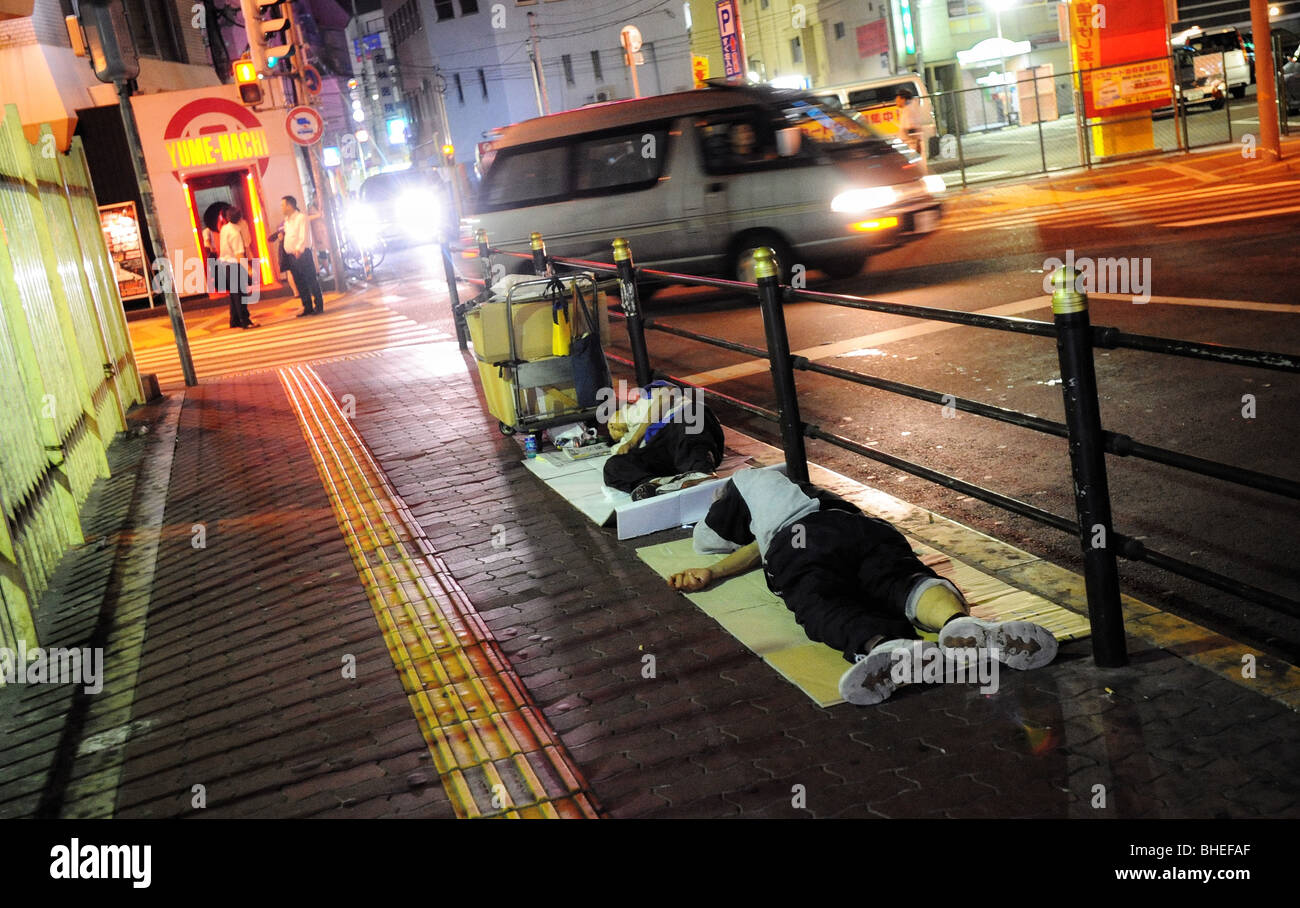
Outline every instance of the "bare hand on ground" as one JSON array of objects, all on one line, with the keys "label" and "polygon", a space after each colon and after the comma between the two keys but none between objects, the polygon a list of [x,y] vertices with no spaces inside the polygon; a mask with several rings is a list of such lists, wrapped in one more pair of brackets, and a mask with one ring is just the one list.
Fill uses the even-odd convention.
[{"label": "bare hand on ground", "polygon": [[693,592],[702,589],[710,584],[713,578],[711,570],[707,568],[692,568],[673,574],[668,580],[669,587],[685,592]]}]

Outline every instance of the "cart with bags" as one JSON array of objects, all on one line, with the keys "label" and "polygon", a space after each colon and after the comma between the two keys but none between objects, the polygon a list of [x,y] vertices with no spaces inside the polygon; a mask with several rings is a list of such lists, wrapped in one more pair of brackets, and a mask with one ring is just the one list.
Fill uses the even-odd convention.
[{"label": "cart with bags", "polygon": [[524,278],[511,275],[497,287],[495,293],[465,311],[465,322],[474,351],[489,412],[497,419],[502,434],[535,433],[554,426],[594,418],[599,404],[599,391],[611,383],[601,343],[600,325],[596,312],[598,285],[591,272],[553,277]]}]

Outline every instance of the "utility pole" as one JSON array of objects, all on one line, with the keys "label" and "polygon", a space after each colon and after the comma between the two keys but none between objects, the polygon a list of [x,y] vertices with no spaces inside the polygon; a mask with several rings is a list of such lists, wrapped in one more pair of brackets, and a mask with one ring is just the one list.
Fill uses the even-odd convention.
[{"label": "utility pole", "polygon": [[[156,278],[166,305],[186,386],[192,387],[198,384],[171,265],[163,233],[160,229],[152,187],[131,100],[132,84],[139,73],[138,52],[128,25],[122,0],[82,0],[78,13],[78,21],[87,38],[93,70],[98,81],[115,84],[124,132],[141,201],[142,214],[152,245],[158,272]],[[151,286],[151,293],[159,292]]]},{"label": "utility pole", "polygon": [[434,94],[441,141],[437,150],[440,169],[443,169],[452,195],[453,210],[450,223],[458,228],[462,212],[462,203],[460,185],[454,155],[449,162],[443,149],[447,145],[454,147],[445,101],[446,81],[439,68],[435,67]]},{"label": "utility pole", "polygon": [[1280,135],[1277,100],[1277,81],[1267,0],[1250,0],[1252,32],[1255,48],[1255,65],[1257,92],[1257,103],[1261,136],[1260,147],[1269,153],[1275,161],[1281,159]]},{"label": "utility pole", "polygon": [[533,60],[535,76],[543,115],[550,115],[551,111],[542,61],[540,53],[535,15],[531,10],[528,14],[531,38],[531,56]]},{"label": "utility pole", "polygon": [[130,99],[131,91],[129,82],[119,79],[116,83],[122,120],[132,163],[141,198],[144,217],[154,248],[156,259],[162,262],[162,290],[181,365],[186,387],[193,387],[198,384],[180,303],[175,287],[175,276],[172,271],[163,235],[159,227],[152,187],[145,162],[143,149]]},{"label": "utility pole", "polygon": [[[335,292],[341,292],[345,289],[343,264],[340,252],[339,227],[334,215],[330,189],[324,175],[324,169],[320,159],[320,142],[306,147],[306,149],[320,211],[325,220]],[[305,103],[315,108],[316,104],[304,87],[303,68],[306,64],[306,46],[302,38],[292,0],[283,4],[294,46],[299,50],[289,58],[293,64],[292,76],[288,77],[292,84],[295,103]]]}]

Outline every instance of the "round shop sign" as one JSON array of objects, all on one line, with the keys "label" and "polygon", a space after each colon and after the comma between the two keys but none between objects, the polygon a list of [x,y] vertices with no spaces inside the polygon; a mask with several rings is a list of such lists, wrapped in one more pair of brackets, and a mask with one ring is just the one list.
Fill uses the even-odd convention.
[{"label": "round shop sign", "polygon": [[296,106],[289,111],[286,118],[286,129],[290,138],[297,144],[307,146],[314,144],[321,139],[323,131],[323,121],[319,113],[313,108],[306,106]]},{"label": "round shop sign", "polygon": [[189,173],[256,163],[260,176],[265,176],[270,158],[269,143],[258,116],[239,103],[221,97],[203,97],[187,103],[175,112],[165,127],[163,137],[174,178],[180,181],[182,172]]}]

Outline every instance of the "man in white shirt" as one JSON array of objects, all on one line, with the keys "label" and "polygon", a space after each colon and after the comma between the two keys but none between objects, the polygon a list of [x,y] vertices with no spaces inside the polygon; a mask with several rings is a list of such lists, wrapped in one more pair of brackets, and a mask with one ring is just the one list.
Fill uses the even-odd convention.
[{"label": "man in white shirt", "polygon": [[281,198],[284,221],[281,231],[284,236],[283,246],[287,257],[287,263],[300,296],[302,311],[298,317],[323,313],[323,298],[317,275],[315,260],[311,244],[311,234],[307,216],[299,210],[296,197],[286,196]]},{"label": "man in white shirt", "polygon": [[913,103],[912,94],[906,89],[900,89],[896,97],[897,113],[897,119],[899,126],[899,137],[916,151],[918,155],[925,159],[925,148],[923,124],[923,116],[921,109],[920,102]]},{"label": "man in white shirt", "polygon": [[258,327],[251,320],[245,300],[253,291],[252,280],[245,266],[246,244],[241,227],[242,213],[239,208],[232,206],[225,211],[225,224],[220,228],[219,241],[219,260],[222,265],[225,288],[229,294],[230,316],[230,328],[243,328]]}]

